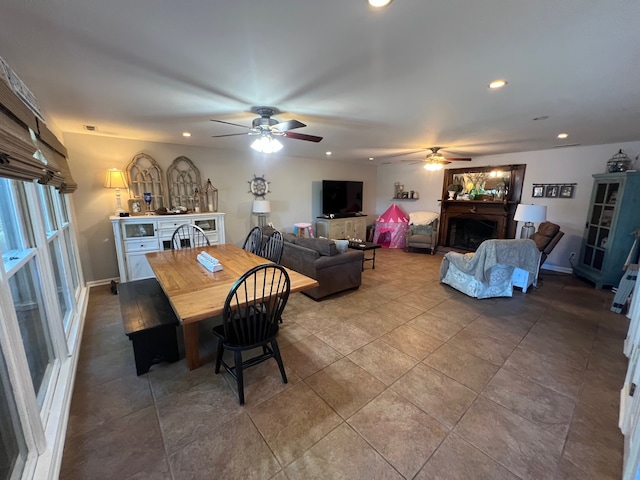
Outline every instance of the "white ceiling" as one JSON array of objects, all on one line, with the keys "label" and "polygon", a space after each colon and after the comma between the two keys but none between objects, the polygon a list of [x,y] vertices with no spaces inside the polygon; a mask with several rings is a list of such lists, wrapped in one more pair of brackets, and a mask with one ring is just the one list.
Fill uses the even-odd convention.
[{"label": "white ceiling", "polygon": [[[565,144],[595,145],[640,140],[640,2],[636,0],[396,0],[385,10],[374,10],[363,0],[195,0],[179,2],[148,0],[3,0],[0,9],[0,54],[36,95],[47,118],[64,132],[85,132],[83,125],[95,125],[100,135],[248,151],[251,139],[243,136],[212,139],[211,135],[243,132],[241,128],[210,122],[211,117],[248,126],[257,115],[250,111],[256,105],[276,106],[282,113],[274,117],[281,121],[294,118],[308,125],[295,132],[325,137],[319,144],[285,138],[283,154],[321,159],[329,149],[335,159],[386,162],[394,155],[438,145],[448,154],[469,156],[546,149]],[[510,83],[501,90],[488,90],[488,82],[503,77]],[[566,141],[555,138],[560,131],[570,134]],[[191,138],[182,138],[182,131],[192,132]]]}]

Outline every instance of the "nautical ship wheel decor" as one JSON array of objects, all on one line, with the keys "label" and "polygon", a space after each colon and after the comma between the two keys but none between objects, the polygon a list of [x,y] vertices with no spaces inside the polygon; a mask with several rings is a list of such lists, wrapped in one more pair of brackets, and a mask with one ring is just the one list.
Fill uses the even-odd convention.
[{"label": "nautical ship wheel decor", "polygon": [[251,193],[257,198],[263,198],[268,193],[269,189],[269,182],[265,181],[264,175],[259,177],[254,174],[254,178],[248,182],[250,185],[250,189],[249,193]]}]

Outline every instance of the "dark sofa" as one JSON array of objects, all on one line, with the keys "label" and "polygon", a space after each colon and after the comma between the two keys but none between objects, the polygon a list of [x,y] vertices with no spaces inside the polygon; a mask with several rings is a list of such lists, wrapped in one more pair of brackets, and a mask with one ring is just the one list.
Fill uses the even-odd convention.
[{"label": "dark sofa", "polygon": [[[334,242],[328,239],[316,238],[301,238],[285,232],[282,258],[279,264],[317,280],[320,286],[301,292],[314,299],[318,300],[335,293],[350,289],[356,289],[361,285],[362,271],[362,264],[364,252],[356,250],[348,250],[344,253],[339,253]],[[268,236],[269,231],[263,231],[264,235]]]}]

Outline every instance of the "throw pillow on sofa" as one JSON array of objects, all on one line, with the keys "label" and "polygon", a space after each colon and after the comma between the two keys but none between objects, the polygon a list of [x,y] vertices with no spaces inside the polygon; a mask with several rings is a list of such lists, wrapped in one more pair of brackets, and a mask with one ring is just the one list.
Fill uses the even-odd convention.
[{"label": "throw pillow on sofa", "polygon": [[315,238],[297,237],[293,243],[297,245],[317,251],[320,255],[325,256],[332,256],[338,253],[336,246],[334,242],[326,239],[319,238]]}]

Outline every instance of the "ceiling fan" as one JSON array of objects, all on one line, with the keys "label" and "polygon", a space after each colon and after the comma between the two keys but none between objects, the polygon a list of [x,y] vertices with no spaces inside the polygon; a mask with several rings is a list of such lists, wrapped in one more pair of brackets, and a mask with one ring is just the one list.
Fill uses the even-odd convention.
[{"label": "ceiling fan", "polygon": [[297,120],[290,120],[283,122],[279,122],[271,117],[276,114],[277,110],[273,107],[259,106],[261,107],[255,107],[251,110],[261,115],[253,120],[251,128],[246,126],[221,120],[211,119],[212,122],[221,123],[248,129],[247,133],[240,133],[220,135],[215,135],[211,138],[217,138],[242,135],[259,136],[251,145],[252,148],[263,153],[271,153],[279,151],[283,146],[275,137],[280,136],[293,139],[315,142],[320,142],[322,137],[294,132],[290,130],[301,128],[307,125]]},{"label": "ceiling fan", "polygon": [[[449,164],[454,161],[471,161],[472,159],[468,157],[461,158],[445,157],[442,153],[438,152],[444,147],[430,147],[431,153],[428,153],[423,161],[425,170],[436,171],[442,169],[444,165]],[[408,162],[419,163],[414,160],[401,160],[404,162]]]}]

